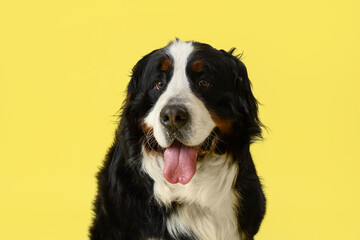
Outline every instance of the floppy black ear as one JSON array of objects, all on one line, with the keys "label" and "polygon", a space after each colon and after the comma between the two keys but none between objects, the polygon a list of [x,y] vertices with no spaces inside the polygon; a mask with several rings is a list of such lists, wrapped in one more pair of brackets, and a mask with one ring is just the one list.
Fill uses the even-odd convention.
[{"label": "floppy black ear", "polygon": [[233,74],[235,90],[238,97],[237,99],[238,103],[238,107],[242,116],[241,117],[243,121],[244,126],[252,138],[255,137],[261,137],[261,127],[263,126],[259,119],[258,114],[258,102],[254,96],[252,92],[252,86],[250,81],[248,75],[246,67],[243,62],[239,58],[241,56],[234,56],[233,53],[236,49],[232,49],[227,53],[229,58],[231,58],[233,65]]},{"label": "floppy black ear", "polygon": [[155,50],[150,53],[146,55],[136,63],[132,70],[131,79],[128,85],[127,90],[127,98],[128,100],[132,100],[134,98],[141,88],[140,83],[141,81],[139,80],[143,77],[147,70],[147,66],[150,58],[153,53],[157,51],[158,50]]},{"label": "floppy black ear", "polygon": [[144,91],[146,88],[147,81],[143,79],[147,76],[152,63],[151,62],[152,57],[157,50],[155,50],[150,53],[146,55],[136,63],[137,64],[133,67],[130,81],[127,87],[127,95],[125,101],[123,102],[122,113],[122,118],[132,119],[134,123],[138,122],[140,114],[145,111],[144,109],[148,108],[149,103],[148,98],[147,91]]}]

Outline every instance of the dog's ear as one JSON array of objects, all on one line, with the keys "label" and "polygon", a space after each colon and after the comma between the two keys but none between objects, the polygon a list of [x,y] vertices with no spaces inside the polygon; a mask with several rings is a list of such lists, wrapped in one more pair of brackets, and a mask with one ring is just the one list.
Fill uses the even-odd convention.
[{"label": "dog's ear", "polygon": [[245,126],[251,137],[261,137],[261,127],[263,126],[259,119],[258,114],[258,102],[254,96],[252,92],[252,88],[251,83],[249,79],[246,67],[240,59],[241,55],[233,55],[235,48],[234,48],[227,52],[223,51],[226,56],[231,59],[232,65],[232,69],[234,85],[234,90],[236,91],[237,99],[237,104],[240,111],[241,117],[244,121]]},{"label": "dog's ear", "polygon": [[128,85],[127,90],[127,98],[126,96],[127,101],[132,100],[136,95],[141,88],[140,84],[140,80],[145,74],[147,70],[147,66],[150,58],[153,53],[158,50],[154,50],[154,51],[146,55],[136,63],[132,70],[131,79]]}]

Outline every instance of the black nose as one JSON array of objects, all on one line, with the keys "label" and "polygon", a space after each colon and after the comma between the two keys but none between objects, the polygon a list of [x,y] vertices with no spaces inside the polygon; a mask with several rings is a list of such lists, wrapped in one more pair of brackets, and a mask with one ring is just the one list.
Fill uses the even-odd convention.
[{"label": "black nose", "polygon": [[179,128],[186,124],[188,122],[189,118],[189,114],[185,107],[176,105],[168,105],[163,108],[160,113],[160,120],[162,124],[166,127],[172,127]]}]

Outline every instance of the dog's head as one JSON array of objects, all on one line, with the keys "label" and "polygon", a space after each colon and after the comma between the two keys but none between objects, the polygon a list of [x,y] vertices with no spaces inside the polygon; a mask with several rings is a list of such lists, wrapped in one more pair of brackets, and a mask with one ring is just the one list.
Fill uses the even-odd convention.
[{"label": "dog's head", "polygon": [[165,165],[163,173],[168,182],[187,184],[195,173],[197,160],[209,154],[217,154],[230,153],[250,143],[253,138],[261,135],[260,124],[257,114],[257,102],[251,91],[251,86],[245,66],[237,57],[232,55],[233,50],[228,51],[217,50],[206,44],[176,40],[165,47],[154,51],[142,58],[134,67],[132,77],[128,87],[128,93],[123,116],[136,123],[143,133],[142,144],[146,151],[151,151],[164,155]]}]

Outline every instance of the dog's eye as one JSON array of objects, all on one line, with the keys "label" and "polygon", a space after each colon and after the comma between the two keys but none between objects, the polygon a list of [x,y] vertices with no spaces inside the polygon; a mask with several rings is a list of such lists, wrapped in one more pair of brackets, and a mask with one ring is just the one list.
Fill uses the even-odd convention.
[{"label": "dog's eye", "polygon": [[166,84],[165,83],[164,81],[160,80],[161,81],[157,81],[155,86],[156,88],[156,89],[160,90],[164,88]]},{"label": "dog's eye", "polygon": [[199,86],[205,88],[207,88],[211,85],[210,84],[207,80],[200,80],[199,82]]}]

